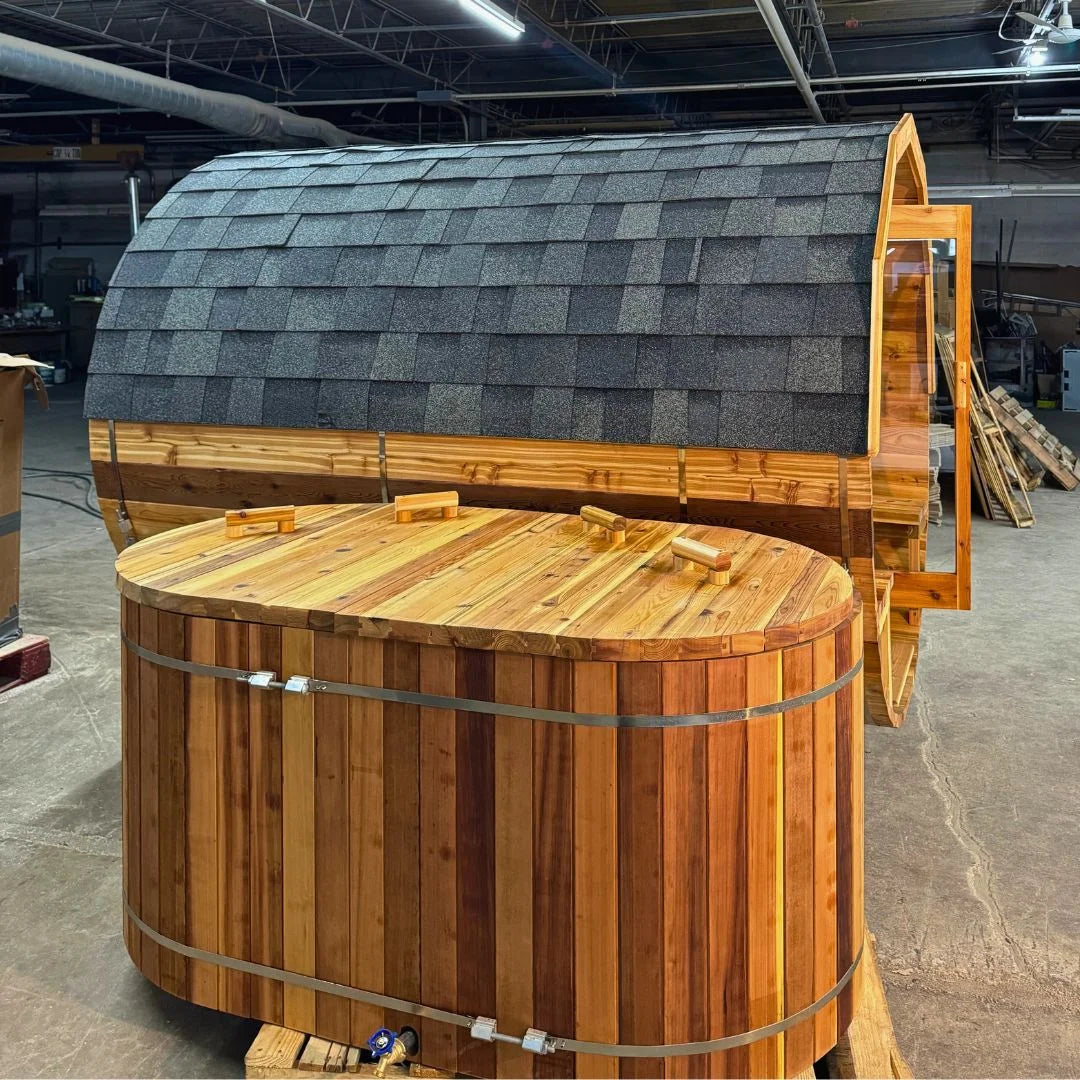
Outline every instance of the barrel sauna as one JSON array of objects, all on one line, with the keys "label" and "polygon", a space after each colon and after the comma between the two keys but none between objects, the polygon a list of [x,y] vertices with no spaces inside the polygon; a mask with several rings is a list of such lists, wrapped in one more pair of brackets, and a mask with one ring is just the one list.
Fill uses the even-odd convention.
[{"label": "barrel sauna", "polygon": [[[873,616],[864,620],[869,715],[879,723],[900,723],[914,683],[922,609],[970,607],[967,411],[970,209],[928,205],[925,170],[913,119],[899,122],[242,154],[218,158],[181,179],[152,210],[117,268],[99,321],[86,398],[94,476],[116,546],[244,505],[373,501],[454,486],[465,504],[573,513],[587,501],[639,517],[735,527],[802,543],[844,563]],[[955,566],[948,572],[926,572],[930,397],[934,381],[934,300],[928,237],[956,238],[957,521]]]},{"label": "barrel sauna", "polygon": [[796,1076],[837,1043],[859,998],[863,929],[862,608],[848,573],[824,555],[788,541],[723,527],[629,519],[588,507],[579,516],[460,506],[453,494],[391,504],[327,505],[255,511],[162,532],[122,552],[117,562],[123,625],[123,761],[125,940],[133,961],[151,982],[188,1001],[362,1046],[376,1028],[415,1028],[422,1063],[479,1077]]}]

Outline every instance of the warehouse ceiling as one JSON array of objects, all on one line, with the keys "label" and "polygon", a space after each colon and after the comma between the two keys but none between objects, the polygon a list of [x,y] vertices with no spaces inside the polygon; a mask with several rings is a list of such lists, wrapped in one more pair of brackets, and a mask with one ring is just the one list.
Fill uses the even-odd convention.
[{"label": "warehouse ceiling", "polygon": [[[0,32],[202,87],[242,94],[327,120],[363,139],[403,142],[537,136],[594,131],[649,131],[739,124],[805,122],[816,105],[826,119],[887,119],[915,111],[923,140],[1007,142],[1016,153],[1076,159],[1080,124],[1013,121],[1014,114],[1046,116],[1072,104],[1080,83],[1080,44],[1051,44],[1015,11],[1058,18],[1060,0],[1025,0],[1013,7],[990,0],[823,0],[774,0],[784,42],[771,34],[761,10],[770,0],[498,0],[503,10],[525,23],[525,33],[510,39],[456,0],[13,0],[0,3]],[[79,97],[46,86],[1,79],[0,136],[8,144],[104,141],[144,143],[148,160],[194,160],[244,145],[242,140],[180,119]],[[1042,65],[1030,63],[1034,38]],[[790,43],[788,63],[779,46]]]}]

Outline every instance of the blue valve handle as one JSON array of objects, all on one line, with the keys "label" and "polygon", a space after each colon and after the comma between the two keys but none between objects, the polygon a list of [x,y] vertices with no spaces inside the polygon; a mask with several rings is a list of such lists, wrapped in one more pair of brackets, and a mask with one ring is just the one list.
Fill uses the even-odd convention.
[{"label": "blue valve handle", "polygon": [[380,1028],[373,1033],[366,1042],[373,1057],[377,1059],[389,1053],[393,1047],[395,1041],[398,1037],[397,1033],[385,1028]]}]

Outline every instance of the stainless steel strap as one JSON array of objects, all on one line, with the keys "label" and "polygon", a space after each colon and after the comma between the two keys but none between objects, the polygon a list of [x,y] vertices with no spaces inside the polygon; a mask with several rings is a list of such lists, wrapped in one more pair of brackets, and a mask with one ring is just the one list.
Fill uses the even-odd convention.
[{"label": "stainless steel strap", "polygon": [[[737,709],[691,714],[659,715],[614,715],[554,710],[357,684],[326,681],[307,676],[292,675],[282,680],[264,680],[260,685],[264,688],[285,690],[301,693],[326,693],[447,710],[598,727],[631,728],[669,728],[738,722],[804,707],[832,695],[852,681],[862,668],[863,661],[861,656],[849,670],[828,684],[807,693],[773,702]],[[137,655],[153,663],[193,674],[248,682],[254,673],[240,669],[226,668],[163,656],[139,645],[123,634],[123,645]]]},{"label": "stainless steel strap", "polygon": [[[175,941],[150,927],[136,914],[125,897],[123,910],[137,928],[159,946],[189,958],[312,990],[331,994],[418,1017],[446,1023],[471,1030],[480,1018],[430,1007],[418,1003],[204,950]],[[564,1051],[630,1058],[658,1058],[713,1053],[742,1046],[781,1034],[812,1016],[836,998],[849,983],[862,958],[863,950],[861,946],[850,966],[830,990],[808,1006],[774,1023],[734,1035],[706,1041],[657,1045],[600,1043],[535,1032],[544,1036],[542,1052]],[[491,1038],[533,1047],[528,1032],[520,1036],[500,1032],[489,1020]]]},{"label": "stainless steel strap", "polygon": [[118,457],[115,424],[115,420],[109,419],[107,424],[110,459],[113,469],[117,486],[117,507],[116,511],[118,527],[124,540],[125,546],[129,546],[137,541],[134,532],[134,528],[127,511],[120,466]]},{"label": "stainless steel strap", "polygon": [[386,433],[382,431],[377,432],[378,440],[378,457],[381,501],[387,504],[390,500],[389,495],[387,465],[386,442]]}]

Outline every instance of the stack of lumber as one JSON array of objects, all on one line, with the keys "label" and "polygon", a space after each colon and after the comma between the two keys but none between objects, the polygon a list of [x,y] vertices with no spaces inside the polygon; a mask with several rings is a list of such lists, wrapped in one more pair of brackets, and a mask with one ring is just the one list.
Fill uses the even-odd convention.
[{"label": "stack of lumber", "polygon": [[[996,416],[992,400],[979,373],[977,365],[972,364],[969,408],[971,451],[974,485],[984,515],[991,520],[1009,520],[1018,528],[1030,527],[1035,521],[1027,491],[1024,473],[1016,461],[1010,442]],[[938,349],[950,394],[955,399],[953,380],[954,366],[954,341],[952,335],[938,332],[936,336]]]},{"label": "stack of lumber", "polygon": [[1080,484],[1080,465],[1076,453],[1050,433],[1031,413],[1001,387],[995,387],[989,394],[991,409],[996,419],[1019,451],[1031,459],[1033,471],[1047,474],[1066,490],[1072,490]]},{"label": "stack of lumber", "polygon": [[955,445],[955,431],[951,425],[942,423],[931,423],[929,433],[929,444],[930,463],[928,501],[928,522],[940,526],[943,520],[943,509],[940,482],[941,448]]}]

